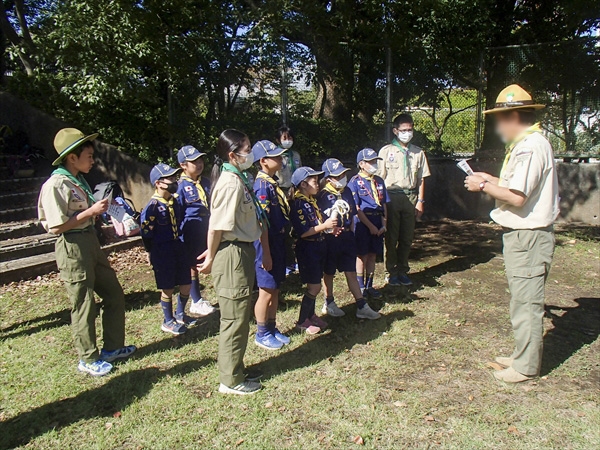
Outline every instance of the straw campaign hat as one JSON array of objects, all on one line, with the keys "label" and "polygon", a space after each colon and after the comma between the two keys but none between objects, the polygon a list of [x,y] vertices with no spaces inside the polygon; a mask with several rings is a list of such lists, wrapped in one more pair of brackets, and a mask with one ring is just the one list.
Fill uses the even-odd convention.
[{"label": "straw campaign hat", "polygon": [[64,128],[57,133],[54,140],[54,146],[59,155],[57,159],[51,164],[55,166],[59,165],[67,155],[76,149],[84,143],[96,139],[99,133],[95,133],[87,136],[80,131],[74,128]]},{"label": "straw campaign hat", "polygon": [[501,91],[496,100],[495,106],[491,109],[484,111],[484,114],[488,114],[501,112],[520,109],[531,109],[536,110],[543,109],[545,105],[534,103],[531,95],[520,86],[516,84],[512,84]]}]

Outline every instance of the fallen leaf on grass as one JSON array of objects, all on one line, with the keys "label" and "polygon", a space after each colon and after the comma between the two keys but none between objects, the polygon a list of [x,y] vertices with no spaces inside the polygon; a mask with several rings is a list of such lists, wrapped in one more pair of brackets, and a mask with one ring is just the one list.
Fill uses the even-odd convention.
[{"label": "fallen leaf on grass", "polygon": [[279,413],[280,412],[284,412],[286,410],[285,406],[282,406],[278,408]]},{"label": "fallen leaf on grass", "polygon": [[268,402],[265,404],[265,408],[271,408],[273,406],[273,402]]},{"label": "fallen leaf on grass", "polygon": [[406,403],[400,401],[396,401],[395,403],[394,401],[394,406],[399,407],[405,407],[406,405]]},{"label": "fallen leaf on grass", "polygon": [[434,416],[428,415],[424,417],[424,420],[428,422],[434,422],[435,420]]},{"label": "fallen leaf on grass", "polygon": [[108,430],[112,428],[113,427],[113,423],[109,422],[108,421],[105,425],[105,428]]},{"label": "fallen leaf on grass", "polygon": [[512,434],[519,435],[519,430],[514,426],[509,426],[507,430],[507,432]]},{"label": "fallen leaf on grass", "polygon": [[237,440],[235,444],[236,447],[240,446],[244,441],[244,440],[245,439],[241,438]]},{"label": "fallen leaf on grass", "polygon": [[461,286],[462,284],[462,282],[458,280],[456,280],[455,283],[457,286]]},{"label": "fallen leaf on grass", "polygon": [[357,445],[364,445],[364,439],[359,435],[358,435],[353,438],[353,442]]},{"label": "fallen leaf on grass", "polygon": [[474,396],[470,395],[468,398],[469,401],[473,401],[474,400]]},{"label": "fallen leaf on grass", "polygon": [[206,398],[210,398],[212,395],[212,391],[211,393],[210,391],[206,393],[205,396]]},{"label": "fallen leaf on grass", "polygon": [[113,415],[113,417],[118,418],[120,418],[122,415],[123,414],[119,411],[115,412]]},{"label": "fallen leaf on grass", "polygon": [[497,363],[493,362],[490,362],[486,363],[486,365],[491,368],[498,371],[503,370],[504,370],[504,367]]}]

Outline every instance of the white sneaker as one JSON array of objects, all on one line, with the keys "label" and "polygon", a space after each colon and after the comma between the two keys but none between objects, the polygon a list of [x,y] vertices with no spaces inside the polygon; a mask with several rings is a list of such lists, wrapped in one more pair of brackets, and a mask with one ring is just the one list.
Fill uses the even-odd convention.
[{"label": "white sneaker", "polygon": [[256,393],[262,389],[262,385],[257,382],[247,381],[243,381],[243,382],[233,387],[229,387],[221,383],[219,387],[219,392],[224,394],[245,395],[251,395]]},{"label": "white sneaker", "polygon": [[328,304],[325,302],[322,309],[322,313],[328,315],[332,317],[341,317],[345,316],[345,312],[337,306],[335,302],[330,302],[332,303]]},{"label": "white sneaker", "polygon": [[216,311],[216,308],[211,305],[207,300],[201,300],[197,302],[191,302],[190,309],[190,313],[192,314],[204,316],[210,315]]},{"label": "white sneaker", "polygon": [[364,304],[363,308],[357,309],[356,316],[356,317],[362,319],[375,320],[380,318],[381,317],[380,313],[377,312],[371,309],[371,308],[368,304]]}]

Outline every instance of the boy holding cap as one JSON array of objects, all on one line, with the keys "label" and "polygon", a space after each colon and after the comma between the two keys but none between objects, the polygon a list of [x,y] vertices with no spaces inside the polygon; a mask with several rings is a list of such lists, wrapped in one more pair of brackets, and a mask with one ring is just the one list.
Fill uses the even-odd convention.
[{"label": "boy holding cap", "polygon": [[188,253],[188,264],[191,269],[191,284],[190,297],[192,301],[190,307],[190,313],[205,316],[213,313],[215,309],[210,303],[202,297],[197,268],[197,259],[207,248],[207,240],[209,217],[210,180],[201,176],[204,169],[204,157],[207,153],[202,153],[191,145],[186,145],[178,151],[178,161],[183,172],[179,179],[176,201],[183,212],[183,218],[180,229],[185,248]]},{"label": "boy holding cap", "polygon": [[292,183],[295,190],[292,203],[290,217],[294,232],[297,238],[295,250],[301,281],[307,284],[307,290],[302,299],[297,328],[309,334],[316,334],[327,327],[326,323],[315,314],[316,297],[320,293],[327,248],[323,234],[326,230],[333,230],[336,226],[338,220],[330,218],[325,221],[317,204],[315,196],[319,190],[318,178],[324,172],[315,170],[309,167],[299,167],[292,175]]},{"label": "boy holding cap", "polygon": [[338,219],[338,227],[335,234],[331,233],[324,235],[327,248],[323,279],[325,288],[325,302],[321,311],[333,317],[341,317],[345,315],[344,311],[336,305],[333,294],[333,283],[336,270],[344,272],[348,287],[355,299],[357,306],[356,316],[361,319],[367,319],[374,320],[380,318],[380,314],[369,307],[365,299],[357,279],[356,267],[357,251],[354,230],[354,220],[356,216],[356,207],[352,192],[347,186],[346,172],[350,171],[338,159],[330,158],[323,163],[322,168],[324,175],[322,183],[323,188],[317,196],[317,204],[326,216],[331,217],[335,214]]},{"label": "boy holding cap", "polygon": [[[256,345],[268,350],[277,350],[290,343],[290,339],[278,330],[276,324],[276,314],[278,305],[280,286],[286,275],[286,255],[285,250],[286,228],[289,223],[290,208],[286,197],[276,180],[276,172],[281,169],[282,161],[282,154],[286,151],[267,140],[263,140],[256,143],[252,149],[254,160],[261,165],[254,184],[254,191],[260,205],[266,214],[268,221],[268,233],[263,233],[260,240],[255,241],[256,256],[255,263],[257,284],[259,288],[259,295],[254,309],[257,322]],[[271,262],[271,270],[266,270],[263,264],[265,255],[269,255]]]},{"label": "boy holding cap", "polygon": [[[112,370],[111,362],[129,356],[136,350],[136,346],[124,346],[125,307],[123,290],[98,241],[94,226],[95,218],[108,210],[108,199],[96,202],[90,187],[82,174],[89,173],[94,163],[94,148],[92,142],[99,134],[85,135],[75,128],[65,128],[58,132],[53,143],[59,155],[53,164],[58,167],[42,187],[38,202],[38,214],[41,224],[48,232],[58,235],[55,252],[57,265],[72,304],[71,315],[72,330],[79,359],[78,370],[94,376],[103,376]],[[97,314],[97,307],[94,297],[94,291],[101,297],[102,321],[104,348],[99,352],[96,345],[96,334],[95,321]]]},{"label": "boy holding cap", "polygon": [[350,180],[349,187],[352,192],[357,209],[357,216],[360,221],[356,224],[355,233],[358,256],[356,262],[356,270],[358,274],[358,282],[365,296],[369,296],[373,298],[381,298],[381,293],[373,287],[374,270],[377,256],[383,254],[383,241],[386,230],[387,216],[387,204],[390,200],[383,180],[374,174],[378,171],[378,163],[381,159],[373,149],[367,148],[358,152],[357,161],[360,172]]},{"label": "boy holding cap", "polygon": [[[157,288],[161,290],[161,306],[164,316],[164,320],[161,326],[162,331],[176,335],[184,334],[189,326],[195,325],[196,321],[185,314],[185,306],[189,298],[191,278],[188,264],[189,262],[183,243],[180,238],[180,228],[182,213],[179,203],[175,201],[178,187],[176,175],[180,170],[162,163],[153,167],[150,174],[150,180],[156,191],[141,214],[141,233],[145,248],[149,255],[149,261],[154,271]],[[180,288],[177,307],[175,314],[173,313],[172,298],[176,285]]]}]

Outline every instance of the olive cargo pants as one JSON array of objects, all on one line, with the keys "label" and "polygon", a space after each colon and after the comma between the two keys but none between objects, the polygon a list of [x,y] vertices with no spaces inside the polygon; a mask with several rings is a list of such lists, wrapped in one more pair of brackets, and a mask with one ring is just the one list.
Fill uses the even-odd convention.
[{"label": "olive cargo pants", "polygon": [[221,314],[218,356],[219,378],[220,382],[226,386],[233,387],[241,383],[245,380],[243,360],[247,345],[250,328],[249,323],[251,312],[251,295],[255,277],[255,249],[252,242],[234,242],[229,241],[221,243],[215,256],[212,268],[212,276],[215,290],[218,300]]},{"label": "olive cargo pants", "polygon": [[[124,346],[125,307],[123,290],[99,243],[93,228],[80,232],[73,232],[61,235],[57,240],[55,248],[56,259],[61,278],[64,282],[71,304],[71,325],[76,349],[81,360],[90,363],[99,359],[99,354],[96,344],[96,327],[95,322],[99,306],[102,312],[102,321],[103,343],[106,350],[115,350]],[[94,296],[95,291],[103,301],[97,305]]]},{"label": "olive cargo pants", "polygon": [[515,348],[512,356],[514,360],[512,367],[520,373],[529,376],[535,376],[539,374],[541,366],[543,345],[543,325],[545,292],[545,284],[552,262],[555,242],[554,235],[551,227],[546,229],[526,230],[514,230],[506,232],[503,236],[503,246],[504,260],[511,298],[510,303],[510,314],[515,341]]},{"label": "olive cargo pants", "polygon": [[415,206],[417,199],[417,192],[408,194],[400,190],[390,190],[388,193],[391,201],[387,205],[387,230],[385,234],[385,248],[384,257],[385,261],[386,275],[391,277],[409,273],[409,255],[413,240],[416,221],[415,210]]}]

